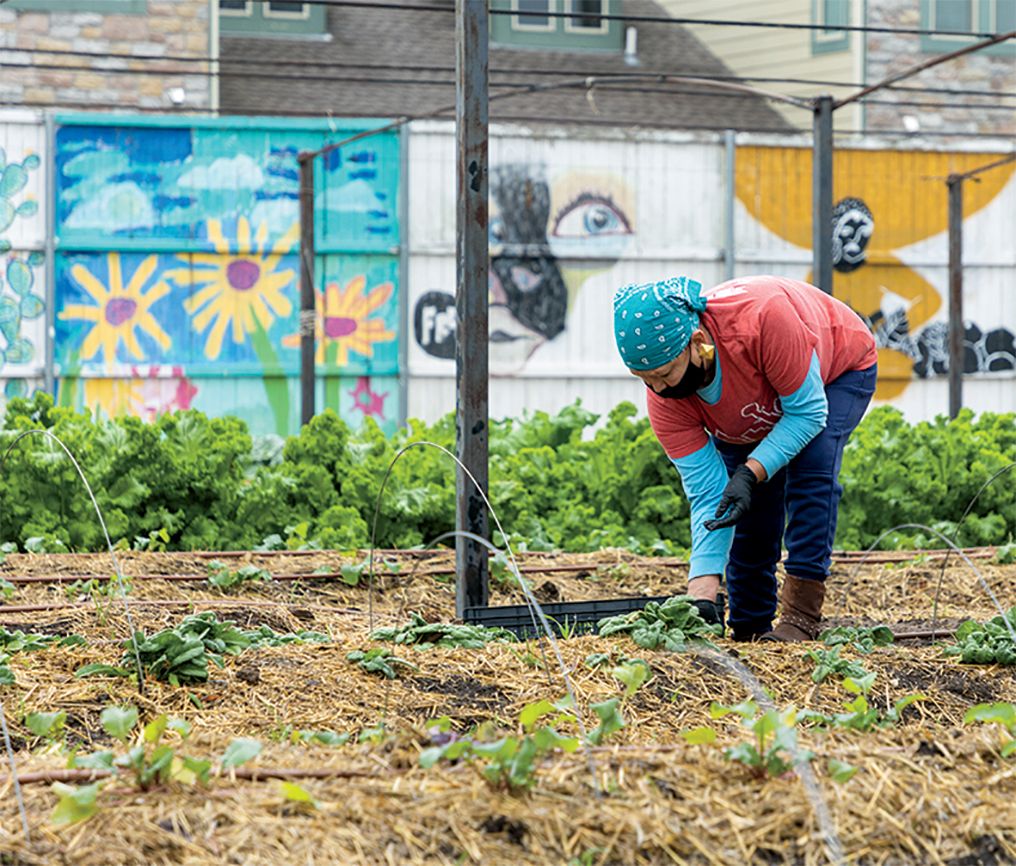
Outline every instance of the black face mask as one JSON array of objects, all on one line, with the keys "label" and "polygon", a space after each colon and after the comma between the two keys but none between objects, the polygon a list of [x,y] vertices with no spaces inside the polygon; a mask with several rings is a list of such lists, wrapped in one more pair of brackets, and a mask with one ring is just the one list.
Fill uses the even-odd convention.
[{"label": "black face mask", "polygon": [[690,361],[686,371],[679,382],[675,385],[667,387],[660,391],[656,392],[659,396],[671,399],[684,399],[694,395],[697,391],[706,385],[712,380],[714,368],[707,372],[703,366],[697,366]]}]

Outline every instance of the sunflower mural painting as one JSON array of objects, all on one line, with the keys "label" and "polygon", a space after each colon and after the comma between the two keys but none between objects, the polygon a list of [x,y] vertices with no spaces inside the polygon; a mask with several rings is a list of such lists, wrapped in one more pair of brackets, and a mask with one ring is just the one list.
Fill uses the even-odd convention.
[{"label": "sunflower mural painting", "polygon": [[[366,358],[372,358],[374,343],[393,341],[396,334],[387,328],[383,317],[370,317],[391,298],[393,290],[391,281],[375,286],[365,295],[366,277],[360,274],[342,288],[336,283],[329,283],[324,292],[316,291],[316,348],[315,359],[317,364],[324,364],[327,360],[337,367],[347,367],[351,351]],[[283,344],[296,349],[301,345],[299,333],[283,338]]]},{"label": "sunflower mural painting", "polygon": [[[297,154],[371,127],[370,121],[331,121],[234,118],[204,119],[192,126],[178,118],[132,118],[128,126],[90,115],[62,115],[55,136],[55,223],[59,243],[55,264],[55,367],[61,404],[144,417],[189,406],[213,415],[231,414],[243,419],[254,434],[297,432],[300,408],[300,345],[285,338],[299,331],[299,192]],[[320,286],[317,408],[333,408],[354,427],[368,415],[391,432],[402,418],[399,358],[400,133],[392,132],[329,153],[317,174],[315,268]]]},{"label": "sunflower mural painting", "polygon": [[[947,374],[947,214],[946,177],[997,160],[998,154],[852,150],[846,148],[835,153],[833,188],[834,210],[829,230],[833,240],[833,294],[851,306],[871,326],[879,351],[879,380],[875,399],[888,400],[901,396],[914,379]],[[759,267],[811,280],[810,267],[798,263],[811,257],[811,151],[797,148],[743,146],[737,150],[736,195],[746,222],[737,228],[738,248],[751,250]],[[965,293],[975,306],[967,311],[965,374],[1015,369],[1014,323],[997,321],[1004,302],[989,297],[990,282],[980,289],[975,263],[965,258]],[[964,185],[964,222],[986,210],[986,223],[1011,220],[1001,196],[1014,177],[1013,165],[983,174],[979,182]]]},{"label": "sunflower mural painting", "polygon": [[169,271],[166,276],[192,292],[182,306],[191,317],[194,330],[205,336],[204,353],[209,360],[219,359],[227,329],[235,346],[242,346],[249,336],[267,334],[276,319],[289,317],[294,307],[289,296],[295,288],[296,272],[294,268],[280,266],[284,255],[290,254],[299,235],[299,225],[293,225],[272,245],[267,244],[268,226],[264,223],[259,225],[252,239],[250,222],[242,216],[237,222],[235,248],[224,236],[220,220],[210,220],[207,224],[207,234],[215,253],[197,253],[177,257],[186,267]]},{"label": "sunflower mural painting", "polygon": [[150,338],[163,351],[170,349],[171,340],[152,314],[151,307],[170,292],[169,286],[160,278],[155,277],[158,256],[152,255],[144,258],[125,283],[120,253],[111,253],[107,256],[105,281],[80,263],[72,264],[70,271],[71,277],[87,294],[93,302],[88,304],[67,304],[57,316],[62,321],[88,322],[89,328],[80,348],[80,360],[89,361],[101,351],[103,364],[110,369],[125,353],[135,360],[146,360],[146,352],[138,338],[138,331]]},{"label": "sunflower mural painting", "polygon": [[[366,273],[358,274],[350,279],[327,279],[324,290],[316,292],[315,327],[315,361],[324,377],[325,406],[338,407],[363,417],[369,416],[380,422],[388,420],[382,408],[391,390],[375,390],[371,374],[385,373],[397,368],[397,312],[394,277],[382,263],[378,263]],[[298,352],[300,347],[300,333],[291,333],[282,339],[282,345]],[[355,388],[342,391],[342,379],[349,383],[355,375]]]}]

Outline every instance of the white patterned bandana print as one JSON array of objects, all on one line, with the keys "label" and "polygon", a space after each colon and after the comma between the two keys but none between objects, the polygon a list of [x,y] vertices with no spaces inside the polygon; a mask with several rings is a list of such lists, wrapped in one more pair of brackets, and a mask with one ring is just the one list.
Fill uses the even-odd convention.
[{"label": "white patterned bandana print", "polygon": [[616,291],[613,301],[615,339],[622,359],[628,368],[639,371],[653,370],[666,364],[686,349],[693,332],[699,325],[699,313],[706,309],[706,299],[701,296],[702,283],[681,276],[651,283],[626,285]]}]

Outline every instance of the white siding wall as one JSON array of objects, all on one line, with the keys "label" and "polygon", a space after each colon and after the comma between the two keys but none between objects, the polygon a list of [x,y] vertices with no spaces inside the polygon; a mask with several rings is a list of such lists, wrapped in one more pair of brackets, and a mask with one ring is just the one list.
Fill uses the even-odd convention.
[{"label": "white siding wall", "polygon": [[43,253],[47,227],[46,174],[48,163],[45,130],[41,116],[37,112],[21,111],[0,112],[0,144],[4,157],[0,165],[0,244],[4,251],[0,252],[0,360],[0,401],[11,395],[29,393],[42,386],[46,359],[46,321],[47,285]]}]

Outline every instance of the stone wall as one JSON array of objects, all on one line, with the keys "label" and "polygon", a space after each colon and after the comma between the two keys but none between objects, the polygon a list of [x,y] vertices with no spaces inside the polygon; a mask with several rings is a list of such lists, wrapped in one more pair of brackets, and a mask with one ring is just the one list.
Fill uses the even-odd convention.
[{"label": "stone wall", "polygon": [[[1016,132],[1016,106],[1011,99],[1003,99],[996,96],[961,96],[943,93],[920,93],[887,90],[877,93],[876,100],[916,102],[921,105],[867,104],[866,109],[866,130],[871,131],[905,128],[903,117],[908,114],[917,119],[921,131],[932,133],[950,131],[1011,136]],[[1016,89],[1016,57],[1012,54],[992,54],[980,51],[949,61],[906,80],[900,85],[1011,93]],[[867,82],[875,82],[940,54],[948,53],[950,48],[927,50],[922,48],[920,35],[869,33],[867,37]],[[919,4],[913,0],[869,0],[867,25],[900,28],[922,28]],[[984,107],[1004,103],[1010,106],[1007,110]],[[939,107],[943,102],[971,107]],[[955,49],[968,43],[956,39]]]},{"label": "stone wall", "polygon": [[[215,108],[209,75],[209,0],[148,0],[145,14],[103,14],[83,12],[28,12],[0,6],[0,63],[5,69],[0,81],[0,103],[36,108],[51,106],[62,108],[193,110]],[[139,55],[179,58],[183,60],[137,59]],[[178,101],[182,87],[183,101]]]}]

